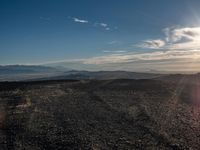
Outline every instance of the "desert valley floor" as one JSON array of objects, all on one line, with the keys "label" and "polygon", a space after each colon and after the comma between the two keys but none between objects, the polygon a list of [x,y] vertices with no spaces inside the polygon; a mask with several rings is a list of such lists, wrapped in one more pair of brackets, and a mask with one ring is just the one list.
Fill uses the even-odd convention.
[{"label": "desert valley floor", "polygon": [[199,82],[190,84],[182,81],[174,82],[167,82],[163,80],[119,80],[65,80],[45,81],[23,82],[0,82],[0,150],[62,150],[66,149],[73,150],[77,150],[81,149],[88,150],[107,150],[111,149],[116,150],[137,149],[146,150],[150,149],[156,150],[187,149],[196,150],[200,149],[200,89]]}]

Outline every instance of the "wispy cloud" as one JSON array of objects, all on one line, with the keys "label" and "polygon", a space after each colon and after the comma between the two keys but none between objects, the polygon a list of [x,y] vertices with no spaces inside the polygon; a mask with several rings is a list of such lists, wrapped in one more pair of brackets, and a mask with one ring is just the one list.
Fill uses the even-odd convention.
[{"label": "wispy cloud", "polygon": [[99,27],[97,26],[101,27],[105,28],[104,29],[108,31],[109,30],[111,30],[111,28],[108,24],[104,23],[95,22],[94,25],[95,27]]},{"label": "wispy cloud", "polygon": [[163,45],[164,47],[166,43],[164,43],[166,42],[160,39],[155,39],[157,40],[146,40],[142,43],[138,45],[138,47],[145,48],[155,49],[159,49],[163,47]]},{"label": "wispy cloud", "polygon": [[122,42],[120,41],[115,40],[108,42],[109,45],[120,44]]},{"label": "wispy cloud", "polygon": [[108,25],[105,23],[101,23],[99,24],[103,27],[107,27]]},{"label": "wispy cloud", "polygon": [[151,62],[158,61],[162,62],[162,61],[181,60],[192,60],[196,61],[196,60],[200,59],[200,51],[198,50],[184,51],[177,50],[172,51],[168,50],[170,51],[160,51],[144,53],[134,53],[116,54],[112,54],[104,56],[89,58],[84,60],[83,63],[86,64],[94,64],[99,65],[106,64],[119,63],[123,63],[140,62]]},{"label": "wispy cloud", "polygon": [[103,50],[104,53],[126,53],[128,51],[124,50]]},{"label": "wispy cloud", "polygon": [[83,23],[89,23],[89,21],[87,20],[85,20],[77,18],[73,18],[74,22]]},{"label": "wispy cloud", "polygon": [[117,27],[113,27],[113,28],[106,23],[102,22],[93,22],[85,19],[81,19],[77,17],[74,17],[68,16],[68,19],[73,20],[75,22],[85,24],[91,23],[89,24],[92,25],[94,27],[101,27],[107,31],[111,30],[111,29],[115,30],[119,29]]},{"label": "wispy cloud", "polygon": [[200,41],[200,27],[186,27],[184,28],[166,28],[165,27],[164,32],[166,35],[166,41],[169,42],[181,42],[196,41]]},{"label": "wispy cloud", "polygon": [[169,50],[165,51],[158,51],[143,53],[128,52],[120,53],[113,53],[109,54],[109,53],[103,56],[93,57],[81,59],[73,59],[54,61],[50,61],[42,64],[51,64],[65,66],[70,67],[74,69],[98,70],[122,70],[143,71],[148,68],[149,69],[169,70],[170,71],[174,70],[175,71],[200,71],[200,51],[198,50],[192,50],[188,51],[182,50]]},{"label": "wispy cloud", "polygon": [[146,40],[139,44],[137,44],[137,46],[142,48],[157,49],[179,50],[187,50],[200,49],[200,27],[179,27],[175,28],[166,28],[163,30],[164,32],[165,37],[162,39],[160,39]]},{"label": "wispy cloud", "polygon": [[178,28],[172,29],[168,28],[164,29],[164,31],[166,35],[166,41],[168,42],[168,46],[167,44],[168,49],[174,49],[187,50],[200,49],[200,27],[187,27],[183,28]]}]

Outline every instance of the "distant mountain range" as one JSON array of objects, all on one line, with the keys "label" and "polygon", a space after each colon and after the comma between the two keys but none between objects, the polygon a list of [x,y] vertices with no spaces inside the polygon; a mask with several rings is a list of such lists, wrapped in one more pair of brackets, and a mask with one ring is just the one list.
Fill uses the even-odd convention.
[{"label": "distant mountain range", "polygon": [[86,71],[70,71],[63,73],[63,75],[54,77],[52,77],[48,78],[51,79],[96,79],[100,80],[115,79],[150,79],[162,76],[161,74],[145,73],[130,72],[124,71],[98,71],[94,72]]},{"label": "distant mountain range", "polygon": [[39,66],[25,65],[9,65],[5,66],[0,66],[0,75],[8,75],[13,74],[11,75],[18,74],[29,74],[36,73],[51,72],[59,71],[58,69],[50,67],[43,66]]},{"label": "distant mountain range", "polygon": [[190,75],[176,74],[171,75],[167,74],[163,74],[156,72],[154,74],[152,70],[151,73],[140,73],[136,72],[120,71],[93,71],[95,72],[87,71],[83,71],[71,70],[61,67],[51,67],[43,66],[23,65],[9,65],[7,66],[0,66],[0,81],[12,81],[33,80],[52,80],[79,79],[77,80],[86,79],[95,79],[99,80],[116,79],[153,79],[167,81],[172,81],[174,82],[184,78],[190,79],[190,80],[194,78],[198,75],[199,77],[199,74]]},{"label": "distant mountain range", "polygon": [[146,73],[141,73],[122,71],[95,71],[97,72],[84,71],[70,70],[65,68],[57,67],[38,66],[28,65],[9,65],[7,66],[0,66],[0,81],[11,81],[32,80],[47,80],[68,79],[98,79],[100,80],[107,79],[148,79],[158,77],[160,76],[160,74]]},{"label": "distant mountain range", "polygon": [[13,81],[26,80],[39,78],[43,77],[47,77],[60,75],[66,70],[58,68],[49,67],[43,66],[25,65],[9,65],[5,66],[0,66],[0,81]]}]

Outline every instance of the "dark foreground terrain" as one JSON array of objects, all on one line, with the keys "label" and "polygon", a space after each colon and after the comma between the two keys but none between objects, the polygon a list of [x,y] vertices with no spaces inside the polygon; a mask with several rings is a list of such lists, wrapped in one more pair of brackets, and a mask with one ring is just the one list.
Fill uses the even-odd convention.
[{"label": "dark foreground terrain", "polygon": [[98,150],[117,149],[121,150],[132,149],[154,149],[162,150],[181,149],[192,149],[196,150],[200,149],[200,83],[196,78],[196,82],[192,83],[181,80],[174,82],[168,82],[165,80],[106,80],[99,81],[93,80],[84,80],[80,81],[76,80],[29,82],[18,82],[0,83],[0,150],[60,150],[69,149]]}]

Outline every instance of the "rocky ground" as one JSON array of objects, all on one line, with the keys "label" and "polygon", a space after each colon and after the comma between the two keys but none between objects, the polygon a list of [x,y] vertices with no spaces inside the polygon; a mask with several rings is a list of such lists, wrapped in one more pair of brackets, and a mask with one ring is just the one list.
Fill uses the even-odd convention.
[{"label": "rocky ground", "polygon": [[107,150],[112,149],[127,150],[131,149],[148,150],[156,150],[187,149],[196,150],[200,149],[200,90],[199,81],[194,84],[188,84],[179,82],[173,83],[169,83],[165,81],[151,80],[105,80],[101,81],[89,80],[76,81],[76,80],[69,81],[63,81],[20,82],[0,83],[0,150],[7,150],[74,150]]}]

